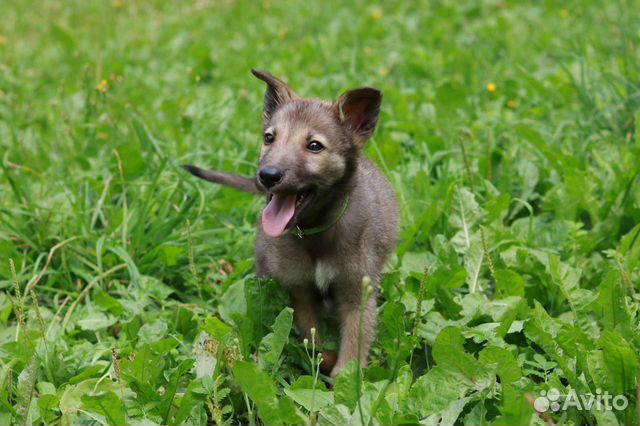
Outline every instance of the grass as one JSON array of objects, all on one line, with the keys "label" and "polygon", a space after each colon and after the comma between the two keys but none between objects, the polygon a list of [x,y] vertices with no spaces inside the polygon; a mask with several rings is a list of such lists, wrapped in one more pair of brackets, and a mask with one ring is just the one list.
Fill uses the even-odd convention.
[{"label": "grass", "polygon": [[[0,13],[0,424],[601,424],[638,424],[640,245],[640,22],[637,1],[597,2],[382,2],[376,6],[363,2],[224,2],[28,1],[8,0]],[[402,218],[401,238],[381,286],[378,335],[365,370],[351,364],[334,382],[317,374],[317,360],[293,333],[286,297],[274,282],[255,280],[252,257],[254,229],[263,200],[195,180],[178,168],[182,162],[252,175],[258,152],[263,84],[250,76],[250,67],[266,69],[288,81],[300,94],[332,99],[345,89],[370,84],[385,92],[380,127],[365,151],[391,180],[399,196]],[[537,415],[533,402],[554,389],[565,395],[624,395],[629,405],[619,411],[569,406]]]}]

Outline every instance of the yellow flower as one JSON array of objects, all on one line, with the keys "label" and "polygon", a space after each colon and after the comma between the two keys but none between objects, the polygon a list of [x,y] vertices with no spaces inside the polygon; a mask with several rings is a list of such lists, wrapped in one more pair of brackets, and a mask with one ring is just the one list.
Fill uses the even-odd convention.
[{"label": "yellow flower", "polygon": [[517,106],[517,102],[514,100],[509,100],[507,103],[507,107],[511,109],[515,109]]},{"label": "yellow flower", "polygon": [[375,20],[379,20],[382,18],[383,14],[381,10],[377,8],[376,8],[372,10],[370,14],[371,18]]},{"label": "yellow flower", "polygon": [[112,0],[112,6],[113,8],[118,9],[124,7],[124,1],[122,0]]},{"label": "yellow flower", "polygon": [[7,44],[8,40],[8,38],[6,36],[2,35],[0,35],[0,46]]},{"label": "yellow flower", "polygon": [[491,93],[495,92],[497,88],[495,83],[488,83],[486,87],[486,90]]},{"label": "yellow flower", "polygon": [[105,79],[103,79],[97,84],[95,88],[98,92],[102,94],[106,93],[109,87],[108,81]]},{"label": "yellow flower", "polygon": [[384,77],[388,76],[389,72],[389,69],[385,67],[381,67],[379,71],[380,76]]},{"label": "yellow flower", "polygon": [[97,135],[97,137],[98,139],[103,141],[108,139],[109,136],[108,133],[104,132],[99,132]]},{"label": "yellow flower", "polygon": [[569,13],[567,9],[561,9],[559,12],[560,17],[564,19],[568,17],[569,15]]}]

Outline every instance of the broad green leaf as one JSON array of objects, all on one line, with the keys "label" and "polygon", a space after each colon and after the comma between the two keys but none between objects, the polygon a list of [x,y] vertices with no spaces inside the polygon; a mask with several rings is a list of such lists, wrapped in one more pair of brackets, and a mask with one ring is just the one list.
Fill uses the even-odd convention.
[{"label": "broad green leaf", "polygon": [[581,277],[581,271],[566,264],[561,262],[559,257],[549,253],[547,263],[547,271],[550,275],[553,283],[557,285],[564,297],[566,298],[575,314],[584,310],[597,297],[594,293],[588,290],[579,288],[579,281]]},{"label": "broad green leaf", "polygon": [[292,401],[289,397],[278,397],[276,393],[276,388],[270,377],[265,373],[259,369],[257,365],[244,361],[238,361],[233,368],[233,374],[242,389],[254,402],[258,408],[258,415],[265,423],[270,425],[295,424],[300,424],[304,423],[304,419],[296,409]]},{"label": "broad green leaf", "polygon": [[439,414],[446,410],[449,406],[464,397],[472,388],[467,381],[463,380],[456,374],[439,366],[435,366],[424,375],[418,378],[412,386],[406,401],[406,409],[411,413],[417,414],[421,417],[426,417],[435,414]]},{"label": "broad green leaf", "polygon": [[403,365],[399,370],[394,381],[390,383],[389,387],[386,393],[385,398],[391,407],[397,410],[405,401],[413,381],[413,375],[409,365]]},{"label": "broad green leaf", "polygon": [[289,308],[284,308],[277,317],[274,322],[272,328],[273,332],[266,335],[262,340],[259,347],[259,358],[260,364],[263,369],[273,368],[274,372],[283,349],[288,340],[292,328],[293,320],[293,309]]},{"label": "broad green leaf", "polygon": [[358,370],[358,366],[357,361],[353,360],[345,365],[335,379],[334,386],[335,403],[346,405],[350,410],[354,409],[358,400],[358,396],[361,392],[358,388],[357,378]]},{"label": "broad green leaf", "polygon": [[240,280],[229,286],[220,299],[220,304],[219,311],[222,319],[226,324],[234,324],[234,315],[237,315],[239,319],[245,317],[247,312],[247,302],[246,304],[244,285],[245,287],[245,280]]},{"label": "broad green leaf", "polygon": [[160,319],[156,319],[155,321],[148,323],[143,324],[138,333],[138,345],[150,344],[158,341],[167,335],[168,328],[168,324],[164,320]]},{"label": "broad green leaf", "polygon": [[490,224],[494,222],[502,221],[506,216],[509,212],[509,207],[511,200],[511,195],[507,193],[501,193],[498,195],[496,195],[489,199],[483,206],[486,213],[485,221]]},{"label": "broad green leaf", "polygon": [[594,341],[579,328],[566,323],[563,323],[561,327],[558,331],[555,339],[559,346],[561,347],[568,357],[575,358],[585,355],[586,351],[594,349],[595,345]]},{"label": "broad green leaf", "polygon": [[637,352],[633,350],[630,344],[618,333],[614,331],[605,331],[599,339],[599,344],[602,349],[604,364],[608,374],[607,380],[611,386],[609,390],[612,395],[628,395],[628,392],[636,388],[637,384],[638,370],[639,365]]},{"label": "broad green leaf", "polygon": [[598,425],[615,426],[620,425],[616,416],[615,411],[611,410],[606,410],[601,405],[600,409],[596,409],[595,403],[591,410],[591,414],[592,413],[596,419]]},{"label": "broad green leaf", "polygon": [[[539,180],[539,171],[537,165],[526,159],[520,159],[517,163],[515,169],[517,173],[518,188],[516,193],[512,193],[517,199],[526,201],[530,199],[534,193],[534,190]],[[518,214],[525,206],[522,202],[518,203],[515,203],[509,215],[509,218],[515,218]]]},{"label": "broad green leaf", "polygon": [[600,350],[593,350],[588,353],[587,360],[589,373],[596,388],[605,389],[613,389],[614,387],[612,380],[609,376],[602,351]]},{"label": "broad green leaf", "polygon": [[[498,318],[494,318],[500,320],[500,325],[496,328],[495,333],[497,337],[503,338],[509,333],[514,332],[512,328],[516,323],[516,319],[522,312],[526,313],[529,309],[525,300],[521,299],[517,304],[508,305],[507,308],[502,315]],[[507,299],[502,299],[503,301],[510,300],[514,300],[511,298]],[[515,331],[515,332],[519,332],[520,330]]]},{"label": "broad green leaf", "polygon": [[159,248],[160,256],[165,266],[173,266],[177,265],[179,259],[182,255],[185,250],[181,247],[166,245]]},{"label": "broad green leaf", "polygon": [[168,296],[174,292],[174,289],[164,283],[160,280],[152,276],[144,275],[139,276],[139,282],[140,288],[143,292],[156,300],[161,302],[166,300]]},{"label": "broad green leaf", "polygon": [[124,176],[126,179],[130,179],[145,172],[145,161],[141,153],[141,151],[137,143],[120,145],[117,149],[122,160],[122,167]]},{"label": "broad green leaf", "polygon": [[352,418],[350,409],[344,405],[340,404],[333,404],[325,406],[320,413],[320,417],[326,420],[329,424],[336,425],[348,425],[353,424],[350,419]]},{"label": "broad green leaf", "polygon": [[187,418],[188,418],[194,407],[204,404],[205,395],[195,391],[201,389],[202,385],[199,380],[195,380],[190,383],[179,402],[179,408],[172,420],[171,424],[176,425],[182,425]]},{"label": "broad green leaf", "polygon": [[85,368],[77,372],[77,374],[70,378],[68,382],[70,384],[76,384],[90,378],[97,377],[103,374],[109,363],[105,361],[101,362],[99,361],[95,363],[90,365]]},{"label": "broad green leaf", "polygon": [[613,270],[608,273],[606,278],[600,285],[598,289],[598,312],[602,325],[608,330],[617,330],[627,338],[631,338],[631,316],[628,309],[624,290],[619,272]]},{"label": "broad green leaf", "polygon": [[113,315],[118,316],[122,315],[123,310],[122,306],[118,300],[111,296],[107,293],[103,291],[96,291],[92,297],[96,304],[102,308],[110,311]]},{"label": "broad green leaf", "polygon": [[282,310],[289,303],[288,296],[285,290],[272,279],[247,279],[244,285],[244,293],[247,307],[246,314],[246,319],[252,326],[252,334],[249,341],[252,347],[257,348],[261,339],[269,332],[269,326],[274,323],[275,319]]},{"label": "broad green leaf", "polygon": [[523,297],[524,295],[525,283],[521,276],[515,271],[507,269],[498,269],[495,271],[497,295],[501,298],[512,296],[518,296]]},{"label": "broad green leaf", "polygon": [[169,423],[169,417],[171,410],[178,388],[179,383],[186,373],[193,368],[194,361],[190,359],[185,359],[170,373],[169,380],[165,387],[165,393],[157,407],[157,411],[163,420],[163,424]]},{"label": "broad green leaf", "polygon": [[34,400],[36,379],[37,379],[37,372],[39,365],[39,359],[34,355],[18,376],[17,399],[16,404],[17,424],[32,424],[33,420],[30,418],[31,406]]},{"label": "broad green leaf", "polygon": [[[363,380],[362,393],[359,402],[355,409],[353,411],[351,422],[356,425],[361,424],[365,425],[370,423],[373,415],[372,411],[374,408],[375,401],[379,399],[381,393],[385,387],[387,380],[371,383]],[[380,405],[378,408],[379,420],[383,420],[385,417],[389,418],[388,414],[389,410],[386,405],[388,405],[384,399],[380,399]]]},{"label": "broad green leaf", "polygon": [[497,368],[496,372],[500,379],[501,383],[511,383],[520,379],[522,375],[521,370],[516,360],[512,354],[504,348],[493,346],[487,346],[479,353],[479,359],[482,364],[486,366],[493,364],[497,364]]},{"label": "broad green leaf", "polygon": [[379,322],[378,340],[388,355],[390,364],[394,363],[393,359],[396,358],[400,361],[404,361],[413,347],[413,340],[407,335],[405,321],[406,316],[403,303],[387,302],[384,306]]},{"label": "broad green leaf", "polygon": [[528,425],[534,424],[533,419],[538,416],[527,400],[524,392],[509,384],[505,384],[501,387],[503,388],[502,397],[499,408],[500,412],[500,416],[496,418],[492,424],[499,426]]},{"label": "broad green leaf", "polygon": [[325,391],[327,390],[327,385],[326,387],[325,382],[319,379],[317,380],[313,377],[309,375],[304,375],[297,378],[295,382],[291,384],[290,389],[313,389],[315,381],[315,388]]},{"label": "broad green leaf", "polygon": [[235,324],[241,343],[241,352],[247,357],[251,351],[259,347],[260,340],[269,332],[269,327],[283,308],[288,304],[288,295],[273,279],[263,279],[253,278],[244,280],[230,286],[223,296],[220,311],[222,319],[226,322]]},{"label": "broad green leaf", "polygon": [[59,408],[67,424],[78,424],[77,417],[78,412],[81,411],[84,404],[82,397],[87,395],[91,395],[96,393],[111,392],[117,394],[120,390],[117,383],[114,381],[97,378],[85,380],[77,385],[69,385],[65,387],[60,399]]},{"label": "broad green leaf", "polygon": [[56,390],[55,385],[49,382],[44,381],[40,381],[42,382],[37,383],[36,389],[40,395],[48,395],[46,394],[54,395],[56,394]]},{"label": "broad green leaf", "polygon": [[473,193],[464,187],[457,187],[454,191],[452,202],[451,211],[449,218],[449,223],[453,228],[458,230],[452,241],[459,253],[465,253],[472,245],[472,236],[475,226],[482,217],[483,213],[479,205],[476,201]]},{"label": "broad green leaf", "polygon": [[426,266],[434,263],[434,259],[432,254],[428,252],[406,252],[403,257],[401,266],[400,271],[406,275],[407,275],[413,272],[422,272]]},{"label": "broad green leaf", "polygon": [[432,354],[434,359],[439,367],[449,372],[463,380],[469,387],[473,387],[479,390],[489,387],[493,383],[494,379],[493,375],[476,359],[472,355],[465,352],[463,347],[465,340],[460,330],[456,327],[447,327],[437,336],[435,345]]},{"label": "broad green leaf", "polygon": [[210,336],[219,341],[223,339],[226,335],[232,331],[231,327],[230,327],[219,319],[219,318],[214,316],[206,319],[204,329]]},{"label": "broad green leaf", "polygon": [[526,322],[524,330],[526,337],[543,349],[547,357],[558,363],[569,381],[576,388],[581,388],[573,371],[569,366],[569,359],[564,351],[558,344],[556,338],[561,326],[549,316],[542,306],[536,300],[535,308],[530,311],[530,319]]},{"label": "broad green leaf", "polygon": [[60,396],[56,394],[41,394],[38,399],[38,406],[42,419],[44,423],[52,423],[55,419],[59,417],[59,413],[58,408],[60,400]]},{"label": "broad green leaf", "polygon": [[484,251],[479,232],[474,232],[470,238],[470,246],[464,253],[464,267],[467,273],[466,282],[469,288],[469,292],[472,293],[482,291],[482,287],[480,282],[482,267],[485,260],[484,255]]},{"label": "broad green leaf", "polygon": [[[375,407],[375,411],[373,411],[373,406],[370,410],[371,419],[372,417],[375,423],[384,425],[393,424],[395,423],[394,418],[394,410],[389,403],[386,397],[386,395],[382,396],[380,395],[383,390],[380,390],[376,395],[376,400],[377,402],[379,397],[379,404]],[[386,381],[382,382],[386,384]]]},{"label": "broad green leaf", "polygon": [[[630,259],[635,257],[637,261],[640,254],[640,223],[633,227],[620,241],[620,254],[624,256],[629,255]],[[636,133],[636,137],[640,139],[640,133]],[[637,116],[640,117],[640,112]],[[635,122],[640,124],[640,121]]]},{"label": "broad green leaf", "polygon": [[453,426],[458,418],[465,407],[475,397],[471,396],[466,396],[468,397],[461,398],[451,402],[441,413],[441,417],[440,426]]},{"label": "broad green leaf", "polygon": [[81,329],[85,330],[94,331],[106,328],[116,323],[117,319],[111,316],[108,316],[101,312],[97,312],[93,311],[95,312],[90,312],[87,316],[77,322]]},{"label": "broad green leaf", "polygon": [[295,402],[302,406],[307,410],[311,412],[320,410],[326,406],[334,403],[334,397],[333,392],[324,391],[319,389],[285,389],[284,392]]},{"label": "broad green leaf", "polygon": [[[488,305],[492,302],[489,302],[484,294],[478,293],[470,293],[463,296],[460,302],[462,309],[460,313],[465,319],[464,321],[469,321],[473,319],[478,316],[486,314],[491,316],[495,318],[496,317],[489,312]],[[502,303],[499,304],[502,306]]]},{"label": "broad green leaf", "polygon": [[113,426],[118,426],[126,424],[123,404],[120,398],[114,393],[110,391],[94,394],[82,395],[82,410],[89,411],[95,413],[104,417],[108,425]]},{"label": "broad green leaf", "polygon": [[132,356],[125,358],[120,361],[120,365],[122,374],[126,375],[130,378],[143,383],[148,384],[153,387],[156,386],[158,379],[164,368],[165,363],[163,357],[158,353],[152,350],[151,345],[143,345],[140,349],[132,354]]}]

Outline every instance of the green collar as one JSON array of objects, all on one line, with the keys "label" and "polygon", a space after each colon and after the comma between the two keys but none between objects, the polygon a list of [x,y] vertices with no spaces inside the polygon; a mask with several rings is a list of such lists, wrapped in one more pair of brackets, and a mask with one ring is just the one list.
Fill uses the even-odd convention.
[{"label": "green collar", "polygon": [[323,226],[309,228],[304,230],[297,226],[291,230],[292,233],[302,239],[306,236],[316,235],[326,231],[335,225],[342,217],[347,209],[349,200],[349,195],[347,195],[344,201],[343,205],[339,214],[335,217],[333,221]]}]

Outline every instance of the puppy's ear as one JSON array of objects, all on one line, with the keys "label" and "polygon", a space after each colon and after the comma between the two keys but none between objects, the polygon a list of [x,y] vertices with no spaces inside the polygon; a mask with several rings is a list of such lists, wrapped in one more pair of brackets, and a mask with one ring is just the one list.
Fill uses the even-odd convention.
[{"label": "puppy's ear", "polygon": [[265,124],[269,121],[276,109],[283,104],[289,101],[294,100],[299,98],[297,94],[290,89],[286,83],[267,72],[253,69],[251,71],[253,75],[267,84],[267,89],[265,94],[263,118]]},{"label": "puppy's ear", "polygon": [[340,121],[354,134],[357,144],[362,145],[373,135],[378,119],[382,97],[382,93],[378,90],[373,88],[365,87],[348,91],[341,95],[334,105]]}]

